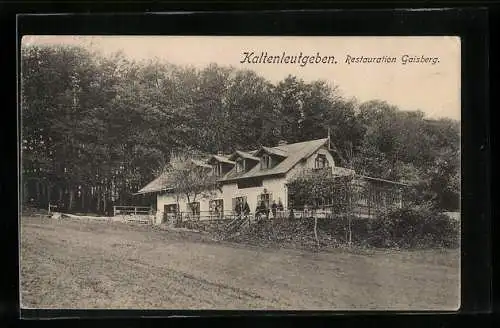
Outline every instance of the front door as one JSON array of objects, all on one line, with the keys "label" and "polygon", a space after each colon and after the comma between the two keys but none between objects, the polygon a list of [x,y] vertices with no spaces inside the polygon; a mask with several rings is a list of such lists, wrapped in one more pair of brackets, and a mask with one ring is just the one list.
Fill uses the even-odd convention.
[{"label": "front door", "polygon": [[178,213],[178,208],[177,204],[167,204],[165,205],[164,206],[164,222],[166,222],[171,221],[175,219]]}]

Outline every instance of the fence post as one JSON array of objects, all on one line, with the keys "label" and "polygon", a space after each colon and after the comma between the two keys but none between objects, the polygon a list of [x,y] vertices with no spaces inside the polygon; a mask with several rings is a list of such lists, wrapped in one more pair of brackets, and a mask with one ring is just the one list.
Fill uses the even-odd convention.
[{"label": "fence post", "polygon": [[372,190],[370,186],[368,186],[368,200],[367,204],[368,210],[368,217],[371,218],[371,207],[372,201],[371,203],[372,194]]},{"label": "fence post", "polygon": [[116,206],[113,206],[113,216],[116,216]]},{"label": "fence post", "polygon": [[134,215],[137,215],[137,207],[134,207]]}]

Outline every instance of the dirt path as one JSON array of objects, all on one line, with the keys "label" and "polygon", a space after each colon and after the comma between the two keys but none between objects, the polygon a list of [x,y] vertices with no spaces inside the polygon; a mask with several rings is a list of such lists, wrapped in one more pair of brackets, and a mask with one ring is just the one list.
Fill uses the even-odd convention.
[{"label": "dirt path", "polygon": [[233,309],[281,309],[294,310],[403,309],[408,310],[453,309],[458,307],[459,283],[458,252],[418,252],[355,254],[340,250],[333,253],[317,253],[204,242],[195,239],[202,238],[192,234],[157,231],[149,227],[140,227],[114,223],[45,220],[38,218],[23,218],[22,223],[21,283],[23,307],[62,308]]}]

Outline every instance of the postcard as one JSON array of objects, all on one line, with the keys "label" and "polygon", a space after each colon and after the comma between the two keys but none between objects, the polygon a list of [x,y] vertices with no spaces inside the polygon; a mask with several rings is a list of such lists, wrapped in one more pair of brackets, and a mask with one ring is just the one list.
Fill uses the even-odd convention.
[{"label": "postcard", "polygon": [[319,310],[379,310],[384,311],[457,310],[460,306],[460,200],[461,44],[459,36],[392,37],[176,36],[129,36],[27,35],[22,38],[20,63],[21,133],[20,295],[22,309]]}]

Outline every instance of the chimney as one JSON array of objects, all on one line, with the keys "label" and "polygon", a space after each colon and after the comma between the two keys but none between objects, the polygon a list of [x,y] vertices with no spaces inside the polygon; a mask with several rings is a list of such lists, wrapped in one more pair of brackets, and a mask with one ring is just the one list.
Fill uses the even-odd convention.
[{"label": "chimney", "polygon": [[287,145],[287,141],[285,140],[281,140],[278,142],[278,146],[280,146]]}]

